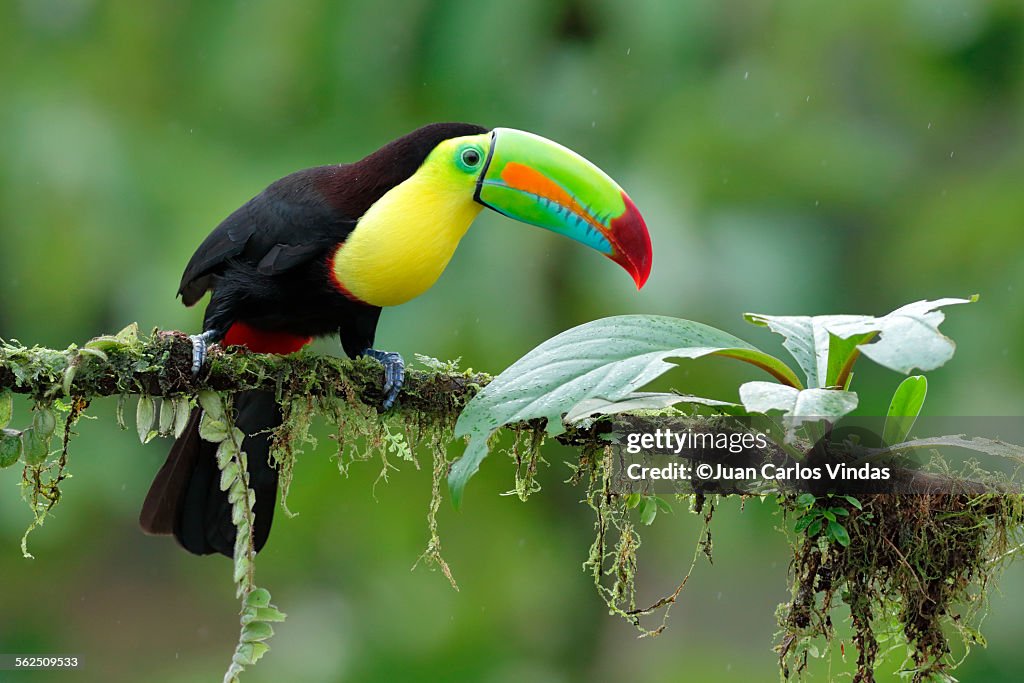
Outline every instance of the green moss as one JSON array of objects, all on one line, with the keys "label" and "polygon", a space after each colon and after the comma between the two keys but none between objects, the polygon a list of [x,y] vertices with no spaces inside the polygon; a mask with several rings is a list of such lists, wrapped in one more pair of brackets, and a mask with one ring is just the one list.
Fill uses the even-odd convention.
[{"label": "green moss", "polygon": [[[932,495],[877,495],[861,498],[863,511],[851,506],[847,528],[852,543],[847,547],[821,539],[795,538],[794,546],[792,599],[780,609],[780,662],[784,676],[798,676],[806,670],[809,656],[826,656],[835,634],[831,616],[841,600],[847,607],[854,633],[853,641],[858,653],[854,681],[872,681],[883,639],[887,648],[902,644],[906,655],[901,668],[914,682],[945,678],[957,665],[948,635],[956,634],[964,651],[983,641],[976,629],[987,586],[1004,563],[1010,544],[1016,545],[1024,518],[1024,505],[1020,496],[997,494],[977,496],[936,494]],[[792,510],[792,500],[783,498],[783,508]]]}]

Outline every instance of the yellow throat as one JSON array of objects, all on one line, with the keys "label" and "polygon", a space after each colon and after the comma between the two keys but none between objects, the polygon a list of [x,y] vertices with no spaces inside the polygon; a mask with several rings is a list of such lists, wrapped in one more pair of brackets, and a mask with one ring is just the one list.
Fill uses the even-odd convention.
[{"label": "yellow throat", "polygon": [[473,199],[476,176],[462,171],[449,162],[462,137],[445,141],[432,151],[416,173],[390,190],[371,206],[336,253],[331,264],[335,276],[348,292],[362,301],[377,306],[391,306],[405,303],[429,289],[445,269],[461,239],[483,207]]}]

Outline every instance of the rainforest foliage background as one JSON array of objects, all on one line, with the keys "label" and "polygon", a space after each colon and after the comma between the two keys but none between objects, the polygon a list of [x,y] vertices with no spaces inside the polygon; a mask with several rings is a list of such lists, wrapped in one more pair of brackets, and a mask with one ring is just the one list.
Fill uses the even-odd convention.
[{"label": "rainforest foliage background", "polygon": [[[950,317],[943,329],[960,344],[954,361],[930,375],[929,414],[1024,415],[1024,68],[1024,6],[1014,0],[867,0],[860,2],[491,0],[304,2],[105,2],[85,0],[7,0],[0,13],[0,337],[60,348],[127,325],[198,331],[202,311],[185,309],[173,298],[181,271],[196,245],[218,221],[274,179],[299,168],[354,159],[427,121],[460,120],[527,129],[568,145],[602,166],[627,189],[648,220],[656,254],[652,278],[640,294],[619,269],[565,239],[482,214],[438,285],[418,300],[383,314],[378,347],[463,361],[463,365],[496,373],[545,338],[579,323],[615,313],[659,313],[704,321],[775,350],[774,338],[741,322],[741,313],[884,313],[911,300],[981,293],[981,303]],[[592,519],[564,479],[563,452],[552,446],[540,477],[545,489],[527,504],[501,494],[513,485],[509,461],[490,458],[467,492],[462,514],[442,506],[440,534],[461,592],[436,572],[410,569],[426,542],[430,472],[407,465],[374,488],[379,464],[357,464],[340,477],[324,429],[319,448],[300,461],[289,504],[298,518],[278,517],[258,575],[289,617],[249,681],[419,681],[768,680],[776,676],[774,607],[786,598],[787,550],[772,505],[727,501],[716,515],[714,566],[699,563],[663,637],[639,640],[630,625],[608,615],[581,566],[592,538]],[[134,521],[147,487],[169,443],[143,445],[114,425],[114,400],[96,402],[72,446],[71,478],[53,518],[30,539],[36,560],[22,560],[17,543],[31,515],[19,498],[17,469],[0,472],[0,653],[81,653],[87,668],[60,680],[208,680],[220,675],[238,632],[228,561],[188,556],[168,540],[142,536]],[[990,641],[957,674],[964,680],[1015,681],[1024,665],[1024,567],[1006,573],[983,631]],[[652,599],[672,588],[689,563],[700,522],[678,504],[645,532],[639,586]],[[715,360],[684,363],[666,385],[735,401],[727,388],[756,372]],[[862,412],[878,414],[900,378],[874,367],[859,368]],[[335,341],[317,347],[338,354]]]}]

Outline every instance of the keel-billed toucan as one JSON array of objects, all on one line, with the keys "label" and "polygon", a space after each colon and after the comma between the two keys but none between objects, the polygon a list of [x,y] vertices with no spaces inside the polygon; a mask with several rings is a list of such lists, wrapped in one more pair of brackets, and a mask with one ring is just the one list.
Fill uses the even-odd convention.
[{"label": "keel-billed toucan", "polygon": [[[427,125],[388,144],[358,162],[305,169],[279,179],[224,220],[200,245],[185,269],[178,293],[189,307],[210,290],[202,334],[194,336],[194,372],[201,370],[208,342],[244,346],[255,352],[288,354],[320,335],[338,334],[345,352],[351,357],[370,356],[384,364],[384,409],[393,404],[404,381],[404,363],[398,354],[371,349],[381,307],[401,304],[425,292],[440,276],[474,218],[484,206],[515,219],[560,233],[599,251],[625,268],[639,287],[647,280],[651,265],[651,242],[643,219],[625,192],[601,170],[570,150],[539,136],[505,127],[489,130],[471,124],[447,123]],[[185,432],[177,439],[149,491],[139,520],[146,533],[171,534],[191,553],[232,555],[235,533],[226,492],[220,491],[214,444],[202,441],[197,430],[201,414],[197,407]],[[249,390],[235,397],[235,424],[247,435],[243,442],[255,501],[254,545],[258,551],[269,536],[279,476],[269,457],[270,432],[281,423],[281,412],[272,393]]]}]

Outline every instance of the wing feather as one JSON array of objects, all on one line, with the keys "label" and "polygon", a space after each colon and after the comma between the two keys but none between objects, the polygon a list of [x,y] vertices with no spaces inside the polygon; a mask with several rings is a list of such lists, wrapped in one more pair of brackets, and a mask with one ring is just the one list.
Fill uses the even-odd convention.
[{"label": "wing feather", "polygon": [[285,177],[274,183],[229,216],[206,238],[193,255],[184,272],[178,292],[186,305],[193,306],[214,284],[215,277],[233,260],[241,261],[257,269],[262,275],[273,276],[300,266],[326,254],[327,250],[344,241],[355,226],[356,220],[345,215],[327,200],[322,189],[339,168],[328,166],[304,170]]}]

